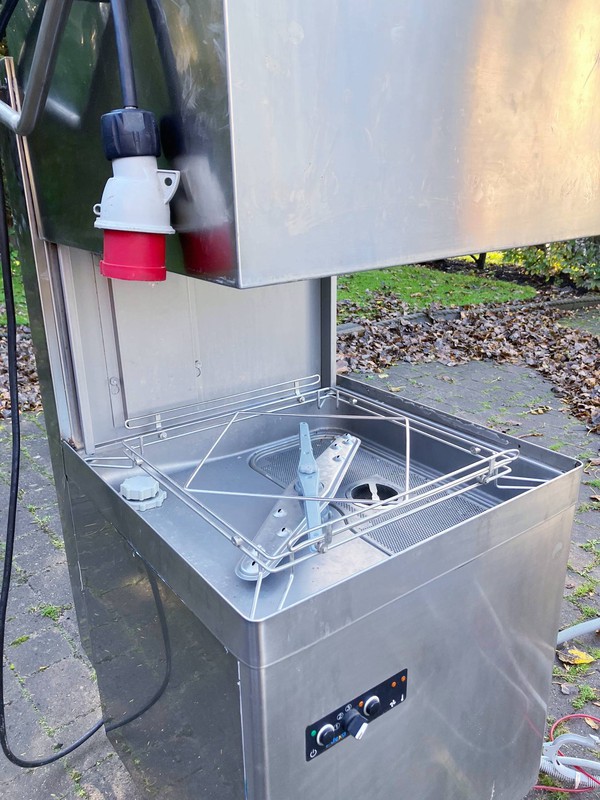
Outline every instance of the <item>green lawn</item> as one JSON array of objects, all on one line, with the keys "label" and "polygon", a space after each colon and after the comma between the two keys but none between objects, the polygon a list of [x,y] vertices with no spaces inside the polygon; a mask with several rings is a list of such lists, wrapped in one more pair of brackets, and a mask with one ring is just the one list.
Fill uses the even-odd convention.
[{"label": "green lawn", "polygon": [[[409,265],[381,270],[357,273],[340,277],[338,281],[338,300],[349,300],[359,306],[351,314],[361,313],[368,317],[374,315],[372,292],[382,292],[394,295],[398,302],[405,302],[412,310],[424,309],[434,303],[447,307],[530,299],[535,297],[536,290],[531,287],[469,273],[449,273],[420,266]],[[18,324],[28,325],[28,316],[18,255],[14,250],[10,253]],[[0,326],[6,325],[3,291],[0,287]],[[338,322],[347,321],[342,305],[339,309]]]},{"label": "green lawn", "polygon": [[[21,325],[29,325],[29,320],[21,274],[20,262],[16,250],[11,250],[11,269],[13,277],[13,285],[15,300],[17,323]],[[4,293],[3,286],[0,285],[0,326],[5,326],[7,321],[4,306]]]},{"label": "green lawn", "polygon": [[[434,302],[446,307],[525,300],[535,297],[537,291],[532,287],[465,272],[449,273],[420,266],[409,265],[405,266],[341,276],[338,281],[338,300],[348,300],[358,305],[358,311],[368,317],[373,314],[371,292],[382,292],[394,295],[399,302],[405,302],[413,310],[428,308]],[[344,307],[340,306],[339,321],[345,321]]]}]

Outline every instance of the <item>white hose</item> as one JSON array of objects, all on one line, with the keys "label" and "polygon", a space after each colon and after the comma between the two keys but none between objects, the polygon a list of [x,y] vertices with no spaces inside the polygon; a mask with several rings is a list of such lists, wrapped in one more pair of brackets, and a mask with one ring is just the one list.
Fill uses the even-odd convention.
[{"label": "white hose", "polygon": [[595,618],[570,627],[559,632],[557,640],[557,646],[562,644],[571,639],[583,635],[597,631],[600,627],[600,618]]},{"label": "white hose", "polygon": [[[600,762],[585,759],[569,757],[561,754],[561,749],[571,744],[596,751],[600,742],[600,738],[591,734],[583,736],[577,734],[565,733],[553,740],[543,744],[540,771],[574,788],[596,789],[600,787],[600,782],[596,777],[600,771]],[[586,771],[590,776],[583,774],[582,769]]]},{"label": "white hose", "polygon": [[568,770],[572,775],[565,775],[565,771],[558,770],[552,762],[542,759],[540,766],[540,772],[544,773],[557,780],[564,782],[570,782],[574,788],[599,788],[598,783],[579,772],[572,770]]}]

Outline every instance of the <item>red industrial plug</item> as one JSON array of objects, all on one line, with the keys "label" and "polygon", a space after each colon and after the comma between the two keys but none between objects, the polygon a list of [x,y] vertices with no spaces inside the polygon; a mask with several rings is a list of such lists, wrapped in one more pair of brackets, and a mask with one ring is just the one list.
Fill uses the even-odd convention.
[{"label": "red industrial plug", "polygon": [[153,114],[129,107],[102,116],[102,132],[105,151],[113,166],[113,177],[108,180],[100,203],[93,208],[97,216],[95,227],[104,230],[104,256],[100,263],[101,274],[107,277],[128,280],[161,281],[166,279],[166,235],[175,233],[170,224],[170,201],[178,188],[180,173],[175,170],[159,170],[156,159],[160,152],[158,131]]}]

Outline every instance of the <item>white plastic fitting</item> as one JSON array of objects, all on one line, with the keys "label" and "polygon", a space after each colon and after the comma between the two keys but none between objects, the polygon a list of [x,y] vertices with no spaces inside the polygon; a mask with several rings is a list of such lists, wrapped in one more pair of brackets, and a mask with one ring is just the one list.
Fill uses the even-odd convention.
[{"label": "white plastic fitting", "polygon": [[169,204],[179,185],[180,175],[179,170],[159,170],[155,156],[135,156],[116,159],[112,162],[114,176],[108,180],[100,203],[93,206],[96,216],[95,227],[110,230],[160,234],[171,234],[175,232],[170,223],[170,213]]}]

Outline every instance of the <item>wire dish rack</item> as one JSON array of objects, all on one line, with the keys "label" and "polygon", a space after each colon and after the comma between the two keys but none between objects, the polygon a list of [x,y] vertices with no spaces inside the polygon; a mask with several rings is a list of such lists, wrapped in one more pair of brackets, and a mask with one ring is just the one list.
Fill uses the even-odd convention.
[{"label": "wire dish rack", "polygon": [[[256,582],[254,612],[262,583],[270,575],[289,571],[289,589],[296,567],[360,537],[391,556],[502,501],[497,490],[525,491],[545,482],[542,478],[513,477],[512,469],[519,456],[519,449],[499,446],[412,414],[400,414],[392,407],[339,388],[320,388],[318,374],[203,404],[182,407],[128,420],[127,427],[136,433],[122,441],[126,466],[142,468],[239,549],[238,579]],[[91,464],[102,467],[102,459],[91,459]],[[484,489],[493,486],[495,494]],[[110,466],[119,466],[112,458]]]}]

